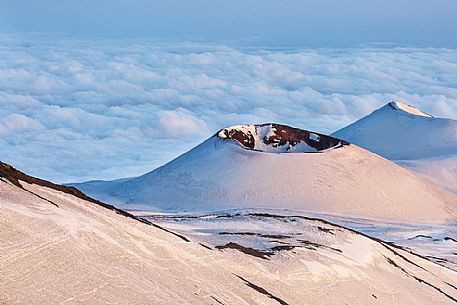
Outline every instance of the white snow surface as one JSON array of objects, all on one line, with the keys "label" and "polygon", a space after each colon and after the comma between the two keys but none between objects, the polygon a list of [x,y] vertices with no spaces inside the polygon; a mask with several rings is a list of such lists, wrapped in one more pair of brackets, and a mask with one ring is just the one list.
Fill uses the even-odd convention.
[{"label": "white snow surface", "polygon": [[375,111],[371,114],[344,128],[331,135],[348,141],[396,162],[405,167],[413,170],[437,184],[447,189],[457,193],[457,120],[432,117],[416,108],[397,102],[392,102]]},{"label": "white snow surface", "polygon": [[74,185],[79,189],[91,196],[124,208],[154,211],[183,212],[201,212],[218,211],[233,208],[276,208],[325,214],[399,221],[422,222],[444,222],[457,218],[457,197],[441,189],[397,165],[363,149],[354,145],[344,146],[319,153],[284,154],[268,153],[245,149],[237,141],[224,139],[214,136],[193,149],[158,169],[139,177],[114,181],[95,181]]},{"label": "white snow surface", "polygon": [[329,221],[385,241],[394,243],[399,246],[404,247],[437,263],[457,272],[457,258],[455,254],[457,243],[457,224],[418,224],[381,222],[347,217],[329,217],[325,215],[302,214],[284,210],[264,210],[240,209],[226,211],[222,213],[206,215],[150,215],[135,211],[134,213],[176,232],[180,232],[187,235],[191,235],[207,244],[219,245],[234,242],[258,249],[267,250],[279,244],[292,246],[300,245],[303,240],[312,240],[323,232],[332,233],[324,228],[317,231],[308,230],[305,219],[325,219]]}]

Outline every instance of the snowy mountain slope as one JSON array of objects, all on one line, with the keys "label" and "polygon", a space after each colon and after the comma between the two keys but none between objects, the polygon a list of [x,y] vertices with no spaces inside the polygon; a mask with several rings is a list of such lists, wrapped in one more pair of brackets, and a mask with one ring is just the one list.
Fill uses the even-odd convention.
[{"label": "snowy mountain slope", "polygon": [[217,211],[235,208],[276,208],[327,214],[398,221],[441,222],[455,219],[457,215],[457,197],[434,186],[397,165],[365,150],[338,139],[281,125],[260,125],[236,126],[224,129],[198,146],[167,164],[140,177],[116,181],[83,183],[74,185],[93,197],[110,202],[125,208],[166,211],[189,211],[196,212]]},{"label": "snowy mountain slope", "polygon": [[344,139],[398,163],[423,175],[439,185],[457,193],[457,121],[455,120],[433,117],[411,106],[397,102],[390,102],[385,106],[375,111],[371,114],[344,128],[334,133],[333,136]]},{"label": "snowy mountain slope", "polygon": [[[315,237],[314,227],[308,230],[308,219],[321,219],[322,215],[312,215],[282,210],[266,210],[238,209],[227,212],[201,215],[151,214],[137,211],[133,214],[142,214],[142,217],[167,228],[175,232],[179,232],[204,243],[219,246],[233,242],[258,249],[268,254],[269,250],[279,245],[286,247],[302,246],[305,240],[311,242]],[[362,219],[342,217],[329,217],[324,215],[325,219],[333,224],[342,226],[381,240],[392,243],[399,247],[413,251],[442,266],[457,271],[457,257],[456,253],[457,231],[455,224],[427,224],[389,223]],[[332,230],[325,228],[318,228],[318,232],[325,232],[331,234]],[[256,221],[252,221],[253,217]]]},{"label": "snowy mountain slope", "polygon": [[420,110],[399,102],[390,102],[385,106],[375,111],[371,114],[348,126],[332,134],[333,136],[348,140],[353,143],[387,158],[393,160],[403,160],[420,159],[433,157],[444,156],[457,153],[457,121],[449,119],[435,118],[420,111]]},{"label": "snowy mountain slope", "polygon": [[396,160],[395,162],[404,167],[412,170],[427,179],[447,190],[453,192],[457,194],[457,152],[453,155],[425,159],[409,160]]},{"label": "snowy mountain slope", "polygon": [[[160,227],[99,203],[67,188],[29,177],[0,162],[0,303],[6,304],[267,304],[370,304],[454,304],[457,300],[457,273],[418,256],[384,242],[321,220],[302,217],[293,221],[287,217],[267,214],[246,215],[238,221],[229,217],[218,218],[217,225],[225,230],[224,240],[205,243],[165,230]],[[281,230],[284,234],[301,230],[293,247],[287,244],[287,239],[272,235],[258,236],[272,245],[266,248],[257,248],[255,240],[241,239],[234,233],[234,228],[240,232]]]}]

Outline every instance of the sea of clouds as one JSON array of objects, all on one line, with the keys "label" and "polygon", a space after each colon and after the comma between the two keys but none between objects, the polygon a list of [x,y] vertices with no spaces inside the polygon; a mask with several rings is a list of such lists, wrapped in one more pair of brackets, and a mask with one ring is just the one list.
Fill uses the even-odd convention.
[{"label": "sea of clouds", "polygon": [[229,43],[209,44],[147,40],[93,40],[13,36],[2,35],[0,41],[0,159],[34,175],[60,182],[74,182],[92,179],[111,179],[142,174],[163,164],[194,146],[225,126],[246,123],[277,122],[325,133],[330,133],[366,115],[391,100],[404,101],[436,116],[457,118],[457,49],[411,48],[393,48],[369,46],[347,49],[270,49],[239,47]]}]

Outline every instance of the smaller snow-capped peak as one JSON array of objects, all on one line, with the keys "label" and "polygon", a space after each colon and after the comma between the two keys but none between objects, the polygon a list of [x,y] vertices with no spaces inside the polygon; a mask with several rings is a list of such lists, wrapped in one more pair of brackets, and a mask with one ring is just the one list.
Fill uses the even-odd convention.
[{"label": "smaller snow-capped peak", "polygon": [[402,111],[409,114],[419,116],[427,117],[432,118],[433,116],[426,113],[415,107],[401,102],[393,101],[389,103],[388,102],[388,107],[389,107],[396,110]]},{"label": "smaller snow-capped peak", "polygon": [[301,153],[318,152],[329,149],[340,147],[343,145],[349,145],[349,143],[333,137],[283,125],[270,123],[259,125],[238,125],[225,128],[218,132],[217,136],[222,139],[226,139],[235,140],[246,149],[274,153]]},{"label": "smaller snow-capped peak", "polygon": [[457,148],[457,120],[434,117],[414,107],[398,102],[390,102],[381,108],[351,124],[333,133],[332,136],[347,140],[354,144],[376,153],[386,158],[393,160],[412,160],[442,157],[456,154]]}]

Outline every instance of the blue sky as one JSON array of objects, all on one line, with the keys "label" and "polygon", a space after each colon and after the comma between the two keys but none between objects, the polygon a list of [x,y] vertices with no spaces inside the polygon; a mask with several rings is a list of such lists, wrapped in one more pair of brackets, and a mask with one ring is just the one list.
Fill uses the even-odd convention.
[{"label": "blue sky", "polygon": [[147,0],[44,0],[37,1],[26,0],[0,0],[0,32],[58,32],[67,35],[90,36],[129,37],[139,36],[208,41],[234,40],[270,46],[343,47],[372,42],[411,46],[457,47],[457,1],[453,0],[293,0],[169,0],[165,1]]},{"label": "blue sky", "polygon": [[110,179],[139,175],[160,166],[206,139],[219,129],[233,124],[276,122],[329,134],[392,100],[399,100],[416,106],[433,115],[457,119],[457,1],[333,1],[216,1],[196,1],[44,0],[38,1],[0,0],[0,159],[33,175],[59,182],[77,182],[93,179]]}]

